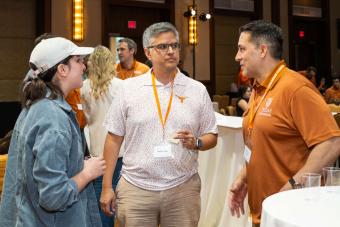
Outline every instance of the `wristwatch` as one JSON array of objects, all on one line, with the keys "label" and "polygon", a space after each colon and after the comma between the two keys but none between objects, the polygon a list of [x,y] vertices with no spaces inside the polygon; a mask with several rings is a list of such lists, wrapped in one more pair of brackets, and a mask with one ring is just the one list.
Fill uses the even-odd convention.
[{"label": "wristwatch", "polygon": [[290,178],[289,181],[290,185],[291,183],[292,189],[297,189],[302,188],[302,185],[301,184],[296,182],[294,179],[295,178]]},{"label": "wristwatch", "polygon": [[200,138],[196,138],[196,149],[199,150],[203,147],[203,143],[201,139]]}]

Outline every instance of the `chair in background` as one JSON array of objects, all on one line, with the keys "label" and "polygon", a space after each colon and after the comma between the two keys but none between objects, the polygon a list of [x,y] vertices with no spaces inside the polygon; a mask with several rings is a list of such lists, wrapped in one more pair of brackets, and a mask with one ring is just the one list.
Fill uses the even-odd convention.
[{"label": "chair in background", "polygon": [[340,113],[340,106],[333,104],[328,104],[329,108],[330,108],[331,112]]},{"label": "chair in background", "polygon": [[236,106],[236,103],[239,98],[232,98],[231,101],[230,105],[233,106],[237,107]]},{"label": "chair in background", "polygon": [[236,107],[231,105],[230,105],[228,106],[227,107],[227,112],[229,116],[237,116]]},{"label": "chair in background", "polygon": [[229,96],[225,95],[213,95],[213,101],[218,103],[219,108],[220,112],[220,113],[225,115],[227,112],[227,107],[229,104]]}]

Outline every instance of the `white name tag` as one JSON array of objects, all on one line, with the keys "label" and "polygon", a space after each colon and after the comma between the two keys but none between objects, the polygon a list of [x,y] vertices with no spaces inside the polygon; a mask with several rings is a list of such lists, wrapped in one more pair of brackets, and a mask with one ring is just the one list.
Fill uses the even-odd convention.
[{"label": "white name tag", "polygon": [[83,110],[82,104],[77,104],[78,111],[79,110]]},{"label": "white name tag", "polygon": [[248,146],[245,145],[244,152],[244,157],[247,163],[249,163],[251,157],[251,153],[252,153],[250,149],[249,150]]},{"label": "white name tag", "polygon": [[169,144],[160,144],[162,145],[158,145],[154,147],[153,156],[159,158],[166,158],[173,157],[173,155],[171,149],[171,145]]}]

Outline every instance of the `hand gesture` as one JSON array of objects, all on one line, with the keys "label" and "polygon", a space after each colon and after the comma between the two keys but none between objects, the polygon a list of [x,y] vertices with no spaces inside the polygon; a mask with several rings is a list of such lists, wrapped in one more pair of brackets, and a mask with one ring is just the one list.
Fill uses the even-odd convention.
[{"label": "hand gesture", "polygon": [[197,149],[196,144],[196,138],[193,134],[193,133],[187,130],[182,130],[177,132],[177,136],[174,137],[174,139],[180,139],[181,142],[183,146],[184,147],[190,150],[195,150]]}]

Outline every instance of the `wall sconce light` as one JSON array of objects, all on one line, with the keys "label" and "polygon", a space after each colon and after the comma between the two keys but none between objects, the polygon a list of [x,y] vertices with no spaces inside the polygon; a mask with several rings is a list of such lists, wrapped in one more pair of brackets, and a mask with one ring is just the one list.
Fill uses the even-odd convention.
[{"label": "wall sconce light", "polygon": [[84,1],[82,0],[73,0],[72,5],[72,16],[73,14],[72,23],[72,39],[75,41],[83,41],[84,39]]},{"label": "wall sconce light", "polygon": [[199,19],[202,21],[206,21],[210,19],[211,19],[211,14],[209,13],[203,13],[199,15]]},{"label": "wall sconce light", "polygon": [[189,18],[188,23],[188,41],[190,45],[197,45],[197,21],[196,10],[194,6],[188,6],[188,10],[184,13],[184,16]]},{"label": "wall sconce light", "polygon": [[193,6],[189,6],[188,10],[184,13],[184,17],[191,17],[196,16],[196,11]]}]

